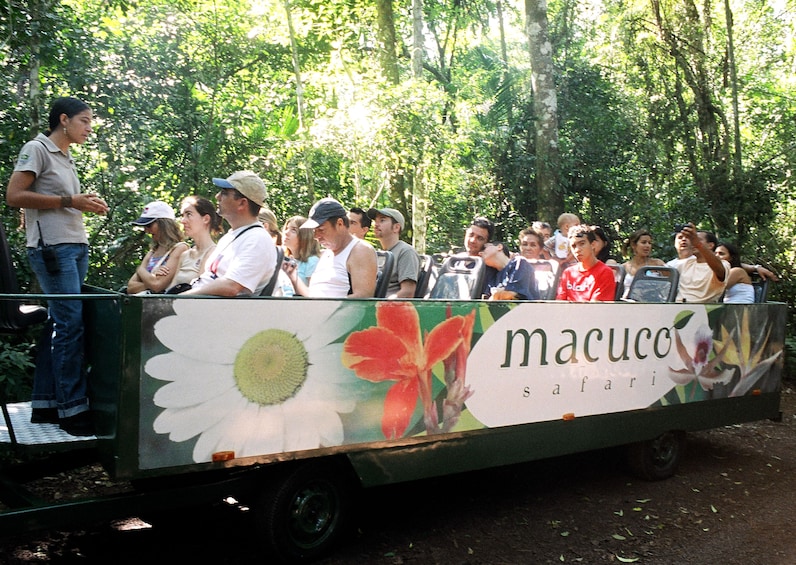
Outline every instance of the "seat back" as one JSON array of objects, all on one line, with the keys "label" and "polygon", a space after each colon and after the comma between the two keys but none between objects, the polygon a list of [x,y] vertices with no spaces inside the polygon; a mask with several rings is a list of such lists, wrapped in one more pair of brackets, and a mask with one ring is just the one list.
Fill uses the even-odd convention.
[{"label": "seat back", "polygon": [[377,250],[377,257],[378,265],[376,289],[374,295],[377,298],[384,298],[386,297],[391,277],[393,272],[395,259],[392,252],[385,250]]},{"label": "seat back", "polygon": [[284,259],[284,251],[281,246],[277,246],[276,249],[277,253],[276,264],[275,268],[270,280],[260,293],[260,296],[272,296],[278,279],[279,273],[282,268],[282,264]]},{"label": "seat back", "polygon": [[433,287],[438,275],[439,266],[435,260],[431,255],[423,254],[419,254],[420,263],[414,298],[426,298],[429,292],[429,288]]},{"label": "seat back", "polygon": [[643,302],[675,302],[679,278],[679,273],[675,268],[664,266],[645,266],[638,269],[631,284],[627,297],[628,301]]},{"label": "seat back", "polygon": [[752,285],[754,290],[754,303],[763,303],[767,301],[768,279],[756,279],[752,281]]},{"label": "seat back", "polygon": [[429,298],[438,299],[477,299],[481,297],[485,273],[485,266],[481,257],[463,255],[454,255],[447,258],[440,268],[438,276],[429,294]]},{"label": "seat back", "polygon": [[556,296],[560,274],[559,263],[553,260],[537,259],[531,259],[527,261],[534,267],[535,277],[540,299],[545,300],[554,300]]},{"label": "seat back", "polygon": [[[42,306],[25,304],[18,300],[0,300],[0,333],[20,333],[32,325],[44,322],[47,318],[47,309]],[[0,224],[0,293],[7,294],[19,294],[18,284],[9,246],[3,226]]]},{"label": "seat back", "polygon": [[626,274],[624,267],[622,265],[618,265],[610,264],[609,267],[613,270],[616,284],[615,300],[620,300],[623,294],[624,290],[624,281]]}]

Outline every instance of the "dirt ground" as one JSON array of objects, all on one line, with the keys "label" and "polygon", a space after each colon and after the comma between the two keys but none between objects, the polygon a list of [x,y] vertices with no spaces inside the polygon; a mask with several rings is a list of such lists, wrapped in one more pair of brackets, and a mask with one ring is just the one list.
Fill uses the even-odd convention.
[{"label": "dirt ground", "polygon": [[[782,422],[763,421],[689,434],[688,452],[676,476],[663,482],[645,482],[628,475],[619,450],[606,450],[544,461],[366,491],[354,532],[332,554],[317,563],[328,565],[357,563],[398,564],[477,564],[640,563],[650,565],[695,564],[793,565],[796,561],[796,393],[793,383],[787,383],[782,396]],[[35,533],[0,543],[0,564],[43,563],[254,563],[264,559],[250,514],[228,506],[221,506],[146,529],[123,529],[137,522],[118,522],[69,531]],[[112,487],[98,472],[50,478],[48,489],[64,497],[93,488]]]}]

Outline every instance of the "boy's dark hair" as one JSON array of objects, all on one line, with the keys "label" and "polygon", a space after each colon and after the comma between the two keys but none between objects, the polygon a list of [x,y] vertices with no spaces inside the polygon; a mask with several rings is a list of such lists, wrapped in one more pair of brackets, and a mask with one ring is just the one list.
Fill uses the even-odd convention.
[{"label": "boy's dark hair", "polygon": [[494,242],[490,242],[495,246],[500,245],[503,252],[506,256],[510,258],[511,256],[511,252],[509,248],[507,243],[502,241],[492,241]]},{"label": "boy's dark hair", "polygon": [[360,215],[361,218],[360,223],[363,228],[369,228],[371,225],[371,218],[367,214],[365,210],[359,207],[352,207],[349,211]]},{"label": "boy's dark hair", "polygon": [[568,239],[575,238],[586,237],[590,243],[596,240],[596,236],[591,226],[583,224],[570,227],[568,233]]}]

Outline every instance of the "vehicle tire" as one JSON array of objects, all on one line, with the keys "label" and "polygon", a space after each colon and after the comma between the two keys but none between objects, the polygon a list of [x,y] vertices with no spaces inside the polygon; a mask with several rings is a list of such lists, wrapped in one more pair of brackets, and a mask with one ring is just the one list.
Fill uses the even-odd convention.
[{"label": "vehicle tire", "polygon": [[643,479],[654,481],[666,479],[674,475],[684,455],[686,443],[686,436],[684,431],[668,431],[653,439],[628,445],[627,460],[632,472]]},{"label": "vehicle tire", "polygon": [[302,563],[313,560],[328,552],[346,530],[351,520],[353,509],[354,482],[347,472],[333,463],[309,462],[298,466],[261,495],[257,510],[257,529],[262,533],[277,557],[286,562]]}]

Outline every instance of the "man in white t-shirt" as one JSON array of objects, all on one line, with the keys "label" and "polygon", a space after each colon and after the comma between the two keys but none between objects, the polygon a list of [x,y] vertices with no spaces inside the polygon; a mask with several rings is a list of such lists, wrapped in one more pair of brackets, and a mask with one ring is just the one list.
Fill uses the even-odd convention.
[{"label": "man in white t-shirt", "polygon": [[259,220],[258,215],[266,196],[266,186],[256,173],[249,171],[238,171],[225,179],[213,178],[213,183],[221,189],[216,195],[219,214],[228,222],[232,229],[221,238],[216,247],[207,258],[205,270],[185,294],[194,294],[223,296],[258,295],[269,281],[276,267],[276,247],[270,235]]},{"label": "man in white t-shirt", "polygon": [[675,248],[679,257],[670,261],[666,265],[676,268],[679,274],[678,291],[676,301],[702,303],[718,302],[723,293],[730,270],[730,264],[718,258],[714,253],[715,241],[715,236],[709,232],[697,231],[693,224],[688,223],[675,236]]}]

